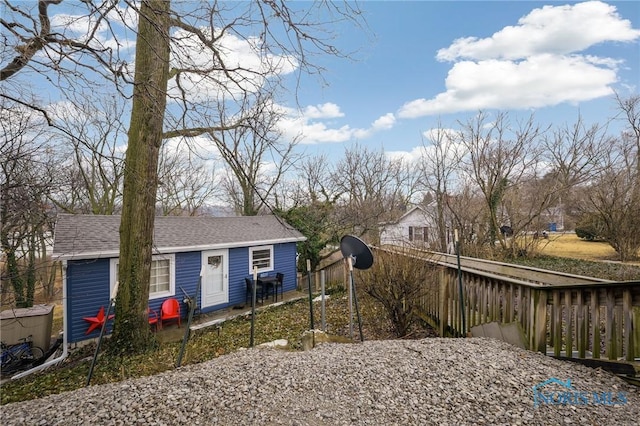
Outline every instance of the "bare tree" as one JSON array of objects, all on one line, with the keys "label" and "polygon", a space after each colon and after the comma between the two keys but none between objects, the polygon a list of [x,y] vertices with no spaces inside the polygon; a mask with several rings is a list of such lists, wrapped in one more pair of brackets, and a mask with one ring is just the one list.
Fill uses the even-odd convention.
[{"label": "bare tree", "polygon": [[640,193],[638,186],[636,157],[634,148],[620,140],[615,144],[611,145],[609,154],[601,160],[605,165],[593,184],[589,185],[586,189],[586,198],[583,208],[585,213],[594,215],[602,228],[602,236],[617,252],[621,261],[631,260],[637,258],[640,247],[640,224],[637,219],[640,215]]},{"label": "bare tree", "polygon": [[631,144],[635,151],[636,160],[635,161],[638,171],[637,175],[640,180],[640,95],[635,95],[624,98],[617,94],[616,93],[615,99],[622,119],[625,123],[626,127],[622,135],[622,139],[627,143]]},{"label": "bare tree", "polygon": [[456,190],[447,197],[447,208],[452,216],[452,227],[459,230],[459,239],[461,251],[466,255],[480,257],[489,257],[492,253],[486,251],[486,242],[483,237],[488,234],[486,224],[482,218],[486,215],[484,197],[472,180],[461,176],[456,186]]},{"label": "bare tree", "polygon": [[58,128],[65,128],[64,132],[58,132],[57,143],[60,150],[59,169],[60,179],[59,190],[52,194],[52,200],[61,211],[75,214],[82,213],[110,215],[118,213],[121,205],[124,162],[124,147],[126,143],[126,126],[121,119],[125,114],[125,105],[122,98],[88,94],[75,102],[59,105],[51,115],[58,124]]},{"label": "bare tree", "polygon": [[345,151],[345,157],[336,165],[332,180],[335,193],[340,194],[336,207],[336,220],[346,232],[354,233],[374,242],[379,238],[379,223],[396,218],[399,212],[405,211],[410,199],[417,191],[418,174],[403,158],[391,159],[385,155],[384,151],[375,152],[355,144],[353,147]]},{"label": "bare tree", "polygon": [[3,106],[0,110],[0,128],[2,132],[0,147],[0,165],[2,172],[0,179],[0,243],[3,255],[2,268],[2,282],[11,285],[16,307],[28,307],[33,305],[35,295],[38,285],[51,291],[52,281],[55,275],[51,275],[52,267],[47,262],[47,247],[51,242],[51,211],[47,202],[52,186],[54,164],[49,148],[46,144],[47,139],[36,117],[24,108],[7,108]]},{"label": "bare tree", "polygon": [[[210,133],[221,155],[231,172],[225,180],[226,192],[237,213],[244,216],[252,216],[265,211],[273,204],[274,190],[284,175],[293,165],[296,157],[293,152],[295,141],[281,142],[282,135],[277,131],[277,124],[281,115],[274,109],[270,98],[258,100],[257,104],[253,108],[253,114],[247,114],[243,124],[224,131]],[[220,116],[220,122],[224,122],[224,117]]]},{"label": "bare tree", "polygon": [[478,186],[484,198],[488,228],[487,240],[492,247],[497,239],[504,250],[510,249],[505,233],[499,232],[502,226],[512,227],[511,219],[502,207],[505,196],[508,190],[520,184],[523,178],[538,166],[540,150],[536,142],[541,130],[534,123],[532,117],[522,123],[515,129],[511,128],[506,114],[502,113],[497,114],[494,120],[489,123],[487,114],[480,112],[477,116],[465,123],[460,123],[462,128],[458,133],[456,141],[466,148],[460,160],[469,175]]},{"label": "bare tree", "polygon": [[621,114],[626,123],[626,127],[619,138],[611,141],[598,159],[598,172],[590,182],[582,187],[584,198],[580,205],[582,213],[597,222],[603,237],[618,253],[620,260],[624,261],[637,258],[640,247],[640,193],[640,155],[640,96],[632,96],[626,99],[616,96],[616,100]]},{"label": "bare tree", "polygon": [[174,149],[165,144],[161,152],[158,174],[159,183],[157,199],[158,209],[161,215],[187,215],[192,216],[204,214],[205,207],[213,202],[214,197],[220,195],[220,183],[216,181],[215,165],[209,163],[191,150]]},{"label": "bare tree", "polygon": [[443,128],[439,121],[437,128],[425,133],[422,139],[422,154],[420,160],[421,182],[424,186],[433,196],[436,208],[435,222],[437,227],[439,251],[447,252],[448,246],[447,205],[450,187],[458,169],[458,161],[450,131]]},{"label": "bare tree", "polygon": [[565,227],[565,220],[574,221],[575,217],[573,209],[577,202],[574,195],[574,188],[584,183],[593,177],[599,163],[599,159],[605,154],[612,139],[605,133],[605,129],[596,124],[586,127],[581,116],[573,125],[560,127],[547,134],[542,135],[542,141],[545,157],[543,161],[547,161],[549,171],[540,179],[539,187],[544,188],[551,193],[550,205],[556,206],[562,217],[562,226]]},{"label": "bare tree", "polygon": [[299,270],[306,270],[305,260],[310,260],[312,269],[316,268],[324,258],[329,257],[333,252],[326,247],[337,247],[344,230],[335,224],[336,208],[336,202],[340,194],[336,193],[332,185],[333,170],[326,156],[321,155],[303,158],[296,166],[297,174],[289,180],[281,182],[277,190],[276,206],[275,213],[284,218],[287,222],[304,234],[307,240],[298,244],[297,250],[300,255],[298,261]]},{"label": "bare tree", "polygon": [[157,185],[157,174],[159,153],[162,142],[164,116],[169,75],[170,39],[170,3],[166,1],[143,1],[140,6],[138,34],[136,43],[135,78],[132,108],[125,161],[122,216],[120,228],[119,277],[119,289],[116,301],[117,316],[114,329],[114,349],[122,353],[134,353],[146,350],[149,346],[150,338],[147,321],[147,312]]}]

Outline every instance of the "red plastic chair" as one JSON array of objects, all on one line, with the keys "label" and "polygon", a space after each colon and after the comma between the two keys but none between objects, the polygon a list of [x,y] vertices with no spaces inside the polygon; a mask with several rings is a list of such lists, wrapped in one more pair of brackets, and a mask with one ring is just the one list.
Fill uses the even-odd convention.
[{"label": "red plastic chair", "polygon": [[162,328],[161,327],[161,323],[159,322],[159,318],[158,313],[154,310],[150,308],[148,308],[148,322],[150,326],[155,326],[155,330],[157,331]]},{"label": "red plastic chair", "polygon": [[177,299],[169,298],[162,303],[160,315],[160,323],[162,327],[166,321],[177,320],[178,326],[179,328],[181,324],[180,309],[180,305]]}]

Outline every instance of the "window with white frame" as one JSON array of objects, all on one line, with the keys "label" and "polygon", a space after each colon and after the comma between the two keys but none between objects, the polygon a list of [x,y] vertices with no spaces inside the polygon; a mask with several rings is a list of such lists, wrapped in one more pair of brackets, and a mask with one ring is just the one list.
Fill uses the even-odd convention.
[{"label": "window with white frame", "polygon": [[[149,299],[153,299],[175,295],[175,255],[170,254],[168,255],[157,255],[152,257],[149,295]],[[110,263],[110,291],[112,294],[115,283],[118,279],[118,270],[119,258],[113,258]]]},{"label": "window with white frame", "polygon": [[249,267],[250,273],[253,273],[254,267],[258,267],[257,268],[258,273],[262,272],[271,271],[273,270],[273,245],[268,246],[250,247],[249,250]]},{"label": "window with white frame", "polygon": [[410,226],[409,229],[409,241],[418,242],[428,242],[428,227],[416,227]]}]

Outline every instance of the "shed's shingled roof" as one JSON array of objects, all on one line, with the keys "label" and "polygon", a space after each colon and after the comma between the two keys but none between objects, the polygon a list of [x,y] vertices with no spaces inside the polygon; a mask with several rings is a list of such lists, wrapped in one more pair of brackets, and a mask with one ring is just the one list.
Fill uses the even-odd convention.
[{"label": "shed's shingled roof", "polygon": [[[247,246],[303,241],[306,239],[301,233],[273,215],[263,216],[219,217],[186,217],[164,216],[155,218],[154,235],[154,253],[164,253]],[[92,215],[73,215],[63,214],[58,216],[55,231],[53,257],[59,259],[71,259],[109,257],[117,257],[119,250],[119,236],[120,216]]]}]

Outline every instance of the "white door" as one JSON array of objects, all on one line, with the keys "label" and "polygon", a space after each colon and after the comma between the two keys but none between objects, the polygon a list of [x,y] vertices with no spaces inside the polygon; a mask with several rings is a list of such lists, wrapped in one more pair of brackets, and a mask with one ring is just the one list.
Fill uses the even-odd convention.
[{"label": "white door", "polygon": [[204,308],[225,303],[228,303],[229,298],[228,287],[228,250],[202,251],[202,270],[201,307]]}]

